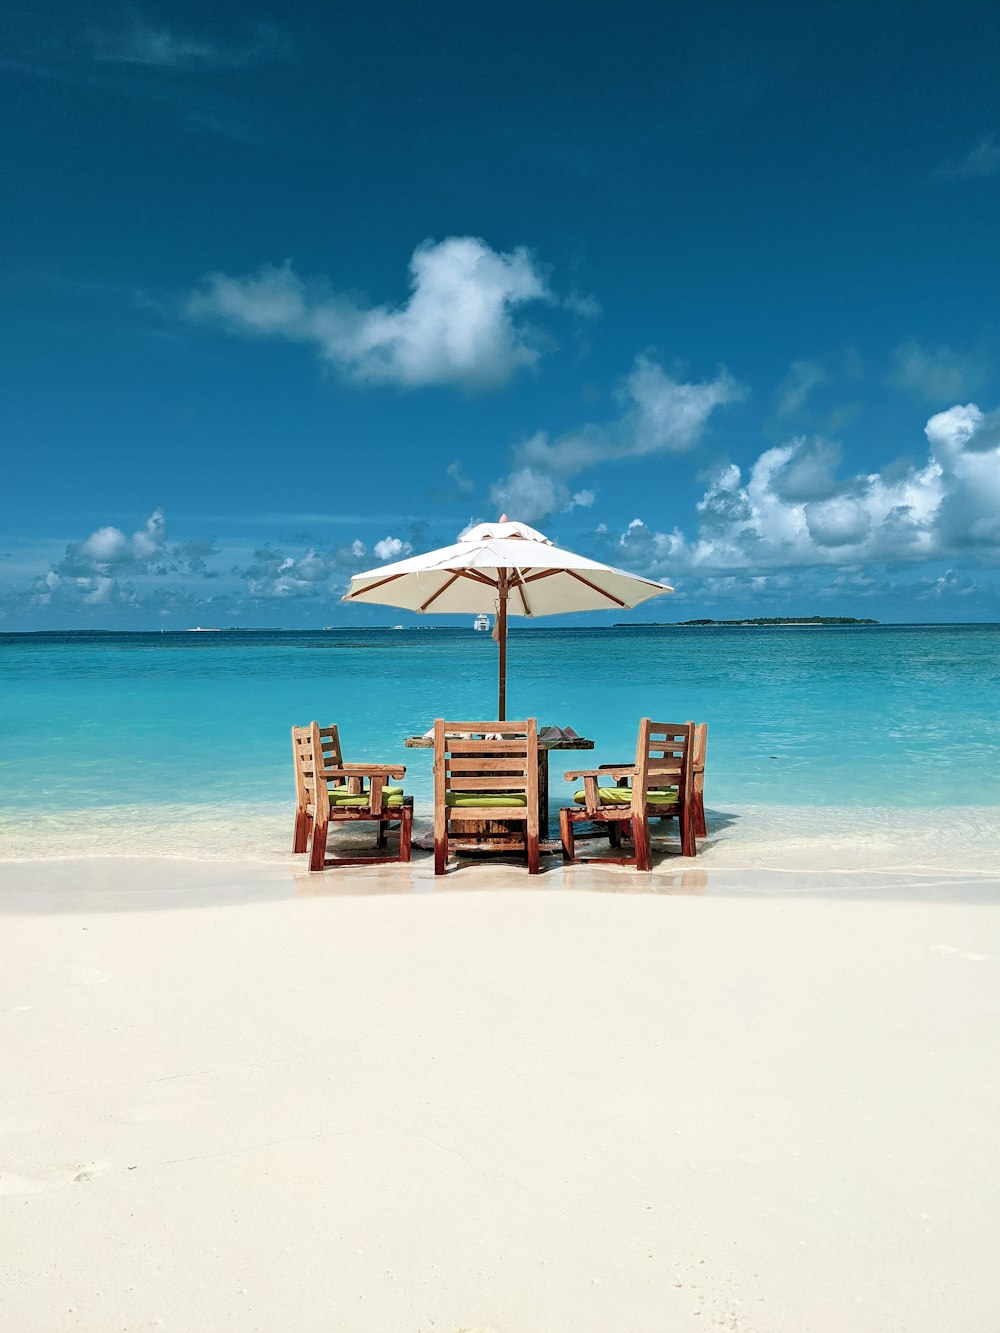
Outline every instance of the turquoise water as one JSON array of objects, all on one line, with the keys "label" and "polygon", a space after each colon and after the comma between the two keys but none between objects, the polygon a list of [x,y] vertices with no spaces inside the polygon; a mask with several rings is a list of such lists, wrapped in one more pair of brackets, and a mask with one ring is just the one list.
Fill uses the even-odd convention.
[{"label": "turquoise water", "polygon": [[[41,810],[52,816],[89,809],[160,802],[221,808],[291,800],[290,725],[315,719],[338,722],[347,758],[404,761],[417,803],[431,797],[430,753],[403,750],[403,737],[426,730],[436,715],[487,719],[495,710],[496,644],[463,628],[270,633],[0,635],[0,804],[10,819]],[[638,716],[710,722],[710,803],[719,808],[753,805],[921,807],[1000,804],[1000,626],[905,626],[868,628],[642,628],[515,631],[509,645],[508,714],[571,727],[598,742],[597,760],[631,758]],[[553,762],[552,800],[560,796],[562,762]]]}]

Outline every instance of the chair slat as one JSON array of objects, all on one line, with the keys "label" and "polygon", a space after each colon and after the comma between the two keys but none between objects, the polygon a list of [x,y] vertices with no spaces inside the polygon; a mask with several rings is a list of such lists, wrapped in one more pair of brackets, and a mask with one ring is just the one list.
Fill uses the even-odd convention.
[{"label": "chair slat", "polygon": [[524,740],[476,741],[465,739],[447,738],[445,742],[445,753],[456,755],[474,755],[488,753],[527,754],[527,746]]},{"label": "chair slat", "polygon": [[499,793],[517,791],[525,791],[527,787],[527,778],[524,774],[518,775],[505,774],[494,776],[461,776],[453,778],[448,785],[448,790],[457,792],[466,791],[495,791]]},{"label": "chair slat", "polygon": [[448,807],[447,812],[450,821],[469,821],[480,822],[484,820],[497,821],[527,821],[527,807],[522,805],[507,807]]},{"label": "chair slat", "polygon": [[523,758],[511,757],[500,757],[485,755],[478,758],[455,758],[449,757],[447,765],[449,770],[454,773],[465,772],[480,772],[488,767],[489,771],[504,772],[523,772],[525,765]]},{"label": "chair slat", "polygon": [[446,725],[446,737],[454,732],[469,732],[483,734],[519,734],[526,737],[528,730],[528,720],[519,720],[494,721],[490,720],[464,721],[447,720]]}]

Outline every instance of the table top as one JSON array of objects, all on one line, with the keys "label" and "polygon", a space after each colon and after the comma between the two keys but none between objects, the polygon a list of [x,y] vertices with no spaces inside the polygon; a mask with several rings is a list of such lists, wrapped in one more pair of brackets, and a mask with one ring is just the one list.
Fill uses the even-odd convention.
[{"label": "table top", "polygon": [[[596,744],[593,740],[581,737],[573,739],[562,739],[554,741],[545,741],[539,740],[538,745],[539,750],[593,750]],[[404,741],[405,748],[420,748],[433,749],[433,737],[421,736],[408,736]]]}]

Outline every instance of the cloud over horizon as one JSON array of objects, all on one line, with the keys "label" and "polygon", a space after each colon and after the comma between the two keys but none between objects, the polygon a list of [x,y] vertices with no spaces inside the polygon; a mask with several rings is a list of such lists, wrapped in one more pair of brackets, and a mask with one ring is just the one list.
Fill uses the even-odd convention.
[{"label": "cloud over horizon", "polygon": [[495,389],[507,383],[518,370],[535,366],[546,340],[517,317],[522,307],[535,303],[555,303],[545,274],[525,246],[504,254],[493,250],[481,238],[452,236],[438,242],[426,241],[416,247],[409,265],[410,295],[402,305],[362,305],[354,298],[334,290],[325,279],[301,279],[288,261],[280,266],[264,266],[255,274],[238,278],[221,273],[210,273],[184,304],[184,312],[190,320],[219,324],[232,333],[282,339],[314,346],[323,360],[357,384],[414,388],[431,385],[452,385],[471,390]]},{"label": "cloud over horizon", "polygon": [[492,502],[512,515],[529,523],[571,506],[593,504],[594,494],[589,489],[572,494],[567,480],[600,465],[651,456],[686,452],[698,443],[715,408],[741,400],[746,392],[724,368],[713,380],[704,382],[679,382],[648,357],[640,354],[616,395],[620,408],[619,416],[603,424],[590,423],[552,439],[542,430],[513,448],[512,468],[506,477],[493,483],[490,493]]},{"label": "cloud over horizon", "polygon": [[746,472],[733,463],[719,470],[698,503],[697,533],[689,538],[680,527],[664,533],[635,518],[616,540],[619,558],[656,577],[675,578],[681,572],[709,578],[735,575],[758,576],[805,569],[862,567],[877,564],[912,564],[965,558],[990,563],[1000,562],[1000,413],[985,414],[973,403],[952,407],[931,417],[924,428],[930,451],[922,466],[900,463],[877,472],[836,479],[840,448],[831,441],[799,437],[762,453]]}]

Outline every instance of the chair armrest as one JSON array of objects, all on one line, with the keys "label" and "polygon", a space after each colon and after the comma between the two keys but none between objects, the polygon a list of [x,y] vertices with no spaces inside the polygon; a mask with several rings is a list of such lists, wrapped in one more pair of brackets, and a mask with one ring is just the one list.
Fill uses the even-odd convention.
[{"label": "chair armrest", "polygon": [[575,770],[564,773],[564,779],[569,782],[579,778],[622,777],[635,777],[635,764],[626,766],[610,765],[605,765],[596,769],[586,770]]},{"label": "chair armrest", "polygon": [[362,777],[401,778],[405,775],[406,769],[404,765],[385,765],[358,763],[350,763],[334,768],[325,768],[317,771],[316,777],[324,779],[328,779],[340,777]]}]

